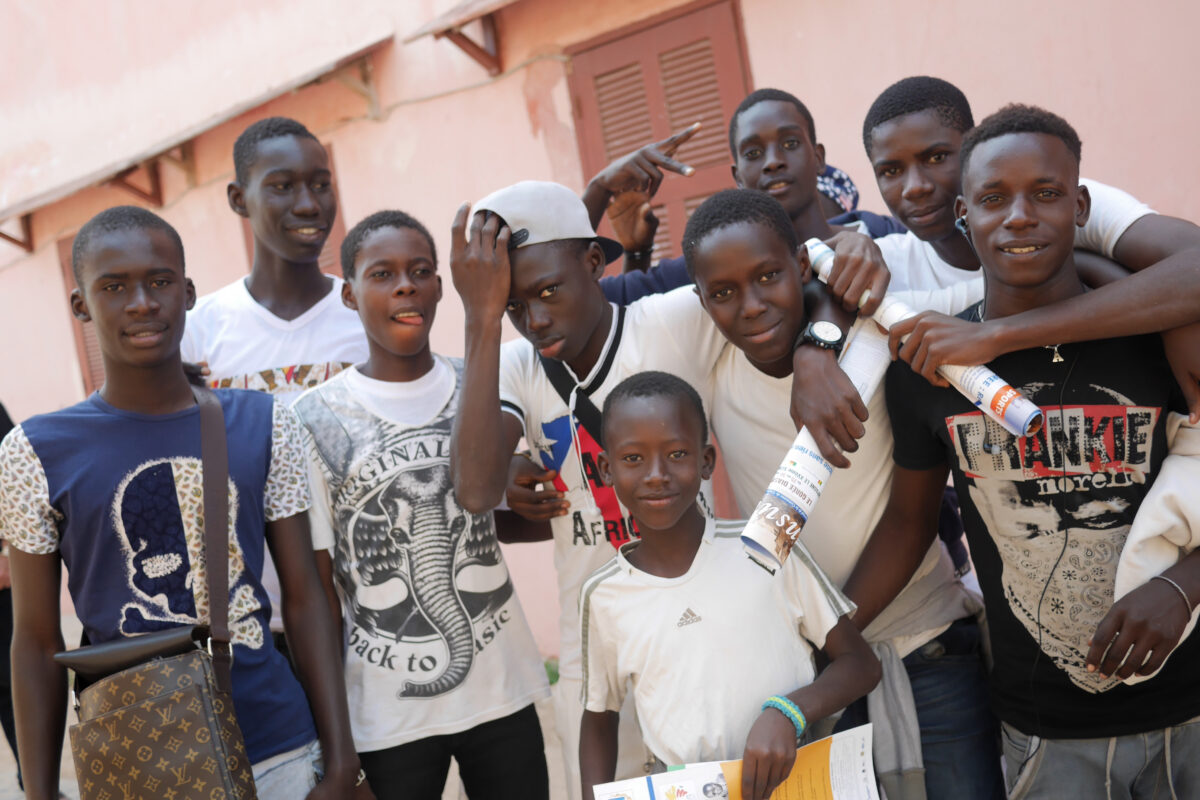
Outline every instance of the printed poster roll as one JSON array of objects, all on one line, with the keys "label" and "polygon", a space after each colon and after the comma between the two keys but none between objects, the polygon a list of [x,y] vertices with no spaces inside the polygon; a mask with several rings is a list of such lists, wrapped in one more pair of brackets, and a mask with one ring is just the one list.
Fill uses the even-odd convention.
[{"label": "printed poster roll", "polygon": [[[773,574],[785,560],[801,529],[809,517],[834,469],[833,465],[821,456],[815,440],[806,427],[799,432],[741,535],[743,546],[750,559]],[[843,353],[840,364],[866,405],[879,386],[890,363],[887,337],[873,325],[861,325]]]},{"label": "printed poster roll", "polygon": [[[804,427],[798,434],[740,537],[746,553],[755,562],[773,574],[781,565],[810,515],[834,469],[821,455],[813,436]],[[965,367],[944,365],[937,370],[957,389],[985,413],[1017,437],[1032,435],[1042,428],[1043,415],[1040,409],[985,366]],[[871,325],[863,325],[846,348],[840,363],[866,405],[877,389],[890,362],[887,336]],[[873,317],[885,329],[917,312],[896,297],[886,296]],[[827,283],[832,267],[833,251],[817,238],[806,241],[811,263],[819,278]]]}]

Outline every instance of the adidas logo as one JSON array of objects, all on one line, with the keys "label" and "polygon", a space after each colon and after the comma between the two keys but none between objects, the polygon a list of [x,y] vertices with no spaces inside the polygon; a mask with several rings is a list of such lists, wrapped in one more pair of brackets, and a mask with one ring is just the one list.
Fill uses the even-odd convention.
[{"label": "adidas logo", "polygon": [[692,610],[689,607],[681,616],[676,626],[680,628],[695,623],[699,622],[703,619]]}]

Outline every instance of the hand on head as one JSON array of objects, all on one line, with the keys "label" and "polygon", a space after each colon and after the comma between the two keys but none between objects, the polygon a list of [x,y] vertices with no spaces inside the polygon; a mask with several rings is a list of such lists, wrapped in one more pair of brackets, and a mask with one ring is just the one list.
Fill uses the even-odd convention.
[{"label": "hand on head", "polygon": [[461,298],[468,317],[476,313],[487,319],[498,319],[503,315],[509,299],[511,275],[508,248],[511,231],[496,214],[480,211],[472,216],[469,232],[466,227],[470,204],[463,204],[456,214],[452,227],[452,242],[450,262],[453,283]]}]

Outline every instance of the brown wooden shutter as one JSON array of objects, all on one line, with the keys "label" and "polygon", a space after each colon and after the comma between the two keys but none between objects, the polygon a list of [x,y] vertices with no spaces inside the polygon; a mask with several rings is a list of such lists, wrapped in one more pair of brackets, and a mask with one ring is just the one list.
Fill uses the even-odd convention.
[{"label": "brown wooden shutter", "polygon": [[[689,212],[712,193],[732,185],[726,123],[751,86],[743,60],[737,17],[729,1],[703,6],[618,37],[609,36],[596,46],[582,45],[573,57],[570,85],[575,107],[577,134],[586,181],[616,158],[700,120],[704,124],[700,132],[681,148],[676,158],[697,168],[691,178],[668,177],[660,187],[653,206],[661,222],[655,241],[655,258],[680,255],[680,241]],[[611,233],[605,221],[600,231]]]},{"label": "brown wooden shutter", "polygon": [[[338,212],[318,261],[321,272],[341,276],[340,252],[341,245],[346,235],[346,230],[336,176],[337,175],[332,144],[322,143],[328,154],[330,169],[333,176],[333,190],[338,203]],[[247,257],[247,272],[251,271],[254,261],[254,244],[253,233],[248,218],[242,218],[242,228]]]},{"label": "brown wooden shutter", "polygon": [[[72,324],[81,374],[86,394],[91,394],[103,385],[105,376],[102,358],[94,324],[90,323],[82,323],[72,315]],[[72,267],[72,248],[75,236],[74,235],[57,240],[57,247],[66,293],[64,302],[69,302],[70,293],[76,288]]]}]

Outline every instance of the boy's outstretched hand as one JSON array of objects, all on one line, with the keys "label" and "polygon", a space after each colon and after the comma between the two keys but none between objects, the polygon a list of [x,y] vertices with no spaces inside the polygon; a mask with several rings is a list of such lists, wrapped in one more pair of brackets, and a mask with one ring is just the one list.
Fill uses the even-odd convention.
[{"label": "boy's outstretched hand", "polygon": [[701,123],[697,122],[662,140],[648,144],[612,162],[589,181],[583,196],[584,202],[588,209],[593,226],[598,225],[613,196],[628,192],[642,192],[648,199],[655,194],[664,177],[664,170],[685,176],[692,176],[694,168],[673,158],[678,148],[691,139],[701,127]]},{"label": "boy's outstretched hand", "polygon": [[741,793],[744,800],[767,800],[776,787],[788,777],[796,759],[796,727],[783,713],[769,707],[763,711],[752,727],[746,741],[742,765]]},{"label": "boy's outstretched hand", "polygon": [[664,139],[644,146],[614,161],[593,178],[592,182],[614,195],[629,191],[641,191],[653,197],[664,177],[663,170],[687,176],[694,174],[694,168],[673,158],[678,148],[692,138],[702,125],[699,121]]},{"label": "boy's outstretched hand", "polygon": [[510,283],[510,265],[508,251],[510,230],[495,214],[480,211],[472,216],[469,232],[466,228],[470,205],[465,203],[458,209],[452,227],[452,241],[450,263],[453,283],[461,298],[468,318],[474,317],[486,320],[499,319],[504,313],[509,301]]}]

